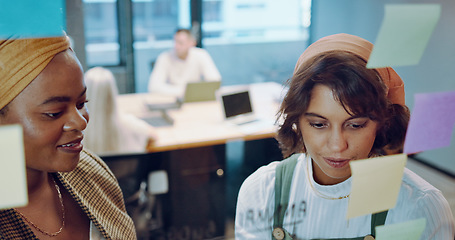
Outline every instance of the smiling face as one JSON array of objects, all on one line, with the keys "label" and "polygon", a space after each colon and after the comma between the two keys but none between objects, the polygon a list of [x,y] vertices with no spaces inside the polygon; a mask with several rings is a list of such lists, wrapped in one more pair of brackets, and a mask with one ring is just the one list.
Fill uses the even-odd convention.
[{"label": "smiling face", "polygon": [[83,79],[83,72],[78,60],[71,51],[67,51],[57,54],[41,73],[7,106],[6,114],[0,117],[0,124],[21,124],[24,132],[24,144],[27,170],[33,170],[51,172],[60,171],[64,172],[73,170],[77,165],[82,147],[83,130],[87,127],[88,113],[85,106],[86,100],[85,92],[86,88]]},{"label": "smiling face", "polygon": [[349,178],[351,174],[349,165],[349,161],[368,158],[375,140],[378,123],[365,116],[351,116],[334,97],[331,89],[326,86],[318,84],[313,88],[310,102],[306,112],[300,117],[299,126],[306,151],[311,157],[313,161],[314,180],[321,184],[326,185],[339,183]]}]

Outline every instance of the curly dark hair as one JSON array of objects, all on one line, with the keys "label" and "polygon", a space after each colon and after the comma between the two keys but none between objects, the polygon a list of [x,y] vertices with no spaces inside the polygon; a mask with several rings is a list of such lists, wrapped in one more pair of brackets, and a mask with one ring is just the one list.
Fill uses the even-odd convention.
[{"label": "curly dark hair", "polygon": [[387,97],[387,88],[376,70],[366,68],[366,61],[351,53],[343,51],[330,51],[319,55],[305,62],[293,76],[287,81],[289,89],[281,105],[278,117],[281,121],[277,137],[283,156],[287,157],[297,152],[305,152],[305,148],[298,122],[300,118],[306,111],[309,105],[313,88],[319,84],[329,87],[333,92],[336,99],[350,115],[359,115],[366,116],[379,123],[379,126],[371,154],[384,154],[384,148],[393,149],[400,148],[403,144],[409,119],[409,111],[407,107],[397,104],[392,104]]}]

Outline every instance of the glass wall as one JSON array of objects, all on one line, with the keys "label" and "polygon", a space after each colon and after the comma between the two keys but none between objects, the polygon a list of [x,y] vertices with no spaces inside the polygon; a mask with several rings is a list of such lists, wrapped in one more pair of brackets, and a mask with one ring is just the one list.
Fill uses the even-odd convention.
[{"label": "glass wall", "polygon": [[[210,53],[221,73],[223,78],[223,85],[239,84],[266,81],[284,82],[291,74],[295,63],[299,55],[307,46],[311,16],[311,0],[202,0],[202,46]],[[190,0],[120,0],[132,2],[132,23],[134,58],[134,72],[135,92],[146,92],[148,79],[156,59],[161,52],[168,50],[173,46],[173,34],[177,28],[191,28],[190,17]],[[87,61],[88,67],[98,65],[111,66],[120,64],[119,36],[118,21],[123,21],[117,17],[118,5],[117,0],[84,0]]]},{"label": "glass wall", "polygon": [[[266,81],[284,82],[292,73],[297,58],[307,45],[311,15],[311,0],[283,0],[279,1],[267,0],[202,0],[202,45],[211,55],[220,71],[223,78],[223,85],[239,84]],[[148,21],[143,21],[144,17],[135,16],[135,44],[134,42],[136,92],[147,92],[147,83],[155,61],[160,53],[172,48],[172,35],[177,27],[190,27],[190,0],[169,0],[164,2],[175,4],[176,8],[166,8],[167,16],[159,15],[153,16],[147,15]],[[146,5],[150,6],[149,13],[153,15],[152,6],[158,2],[163,2],[156,0],[140,1],[143,12]],[[135,6],[140,3],[136,0]]]}]

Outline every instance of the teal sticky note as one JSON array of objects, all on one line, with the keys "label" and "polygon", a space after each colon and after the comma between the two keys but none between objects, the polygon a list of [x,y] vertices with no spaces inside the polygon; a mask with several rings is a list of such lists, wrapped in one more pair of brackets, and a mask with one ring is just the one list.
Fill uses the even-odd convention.
[{"label": "teal sticky note", "polygon": [[419,63],[433,31],[440,17],[442,7],[438,4],[387,4],[385,8],[384,18],[373,49],[367,64],[367,68],[378,68],[385,67],[406,66],[415,65]]},{"label": "teal sticky note", "polygon": [[406,222],[388,225],[385,225],[376,227],[376,240],[419,240],[425,228],[426,224],[426,220],[427,219],[423,218],[418,219]]},{"label": "teal sticky note", "polygon": [[3,155],[0,159],[0,209],[16,207],[22,207],[28,203],[28,198],[25,161],[23,139],[23,131],[21,125],[2,125],[0,128],[0,151]]},{"label": "teal sticky note", "polygon": [[49,37],[62,36],[64,31],[66,31],[65,2],[64,0],[43,0],[39,1],[33,0],[6,0],[0,2],[0,38],[8,38],[12,37],[23,38],[34,38]]}]

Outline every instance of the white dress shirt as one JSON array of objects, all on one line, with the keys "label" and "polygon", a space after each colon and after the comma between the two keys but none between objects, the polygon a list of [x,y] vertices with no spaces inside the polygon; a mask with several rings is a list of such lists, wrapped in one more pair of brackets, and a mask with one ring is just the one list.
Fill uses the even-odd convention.
[{"label": "white dress shirt", "polygon": [[212,81],[221,81],[221,76],[215,64],[207,51],[201,48],[194,47],[189,50],[188,57],[184,60],[180,59],[173,50],[164,52],[158,56],[152,72],[150,76],[148,88],[149,92],[165,93],[183,97],[185,87],[187,82]]}]

